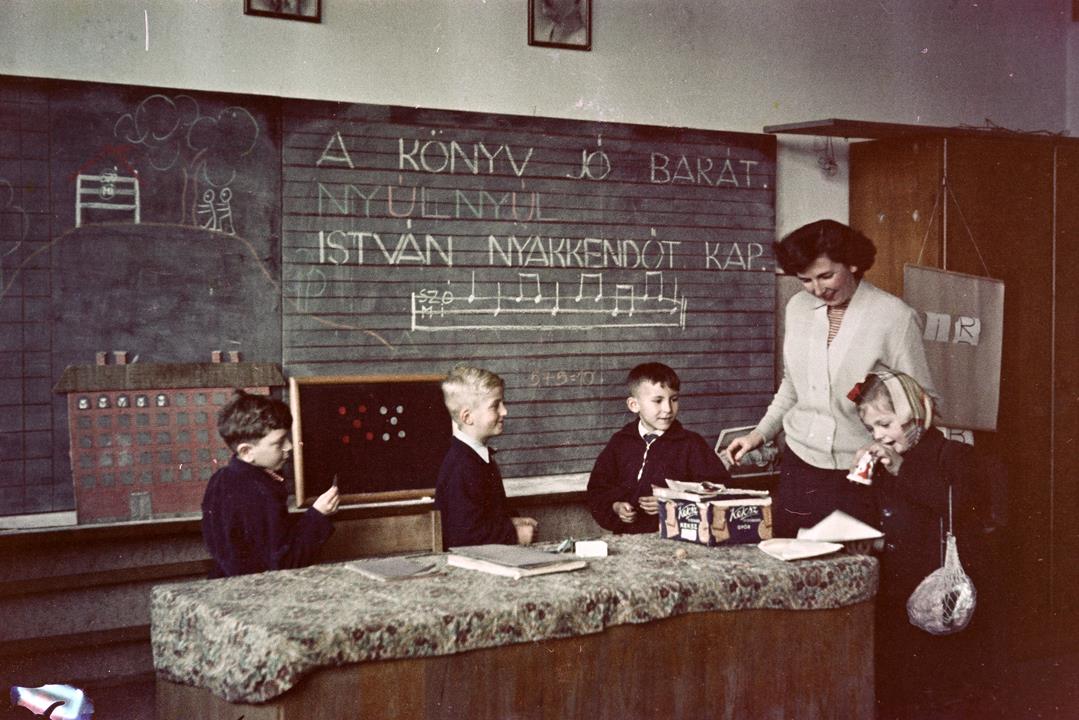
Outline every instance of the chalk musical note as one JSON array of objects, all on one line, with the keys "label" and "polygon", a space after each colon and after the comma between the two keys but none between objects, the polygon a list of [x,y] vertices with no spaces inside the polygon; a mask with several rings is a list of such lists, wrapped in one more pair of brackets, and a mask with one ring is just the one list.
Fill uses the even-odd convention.
[{"label": "chalk musical note", "polygon": [[650,291],[650,282],[653,278],[658,277],[659,290],[656,299],[661,301],[664,300],[663,287],[663,271],[645,271],[644,293],[642,299],[645,300],[649,299]]},{"label": "chalk musical note", "polygon": [[[466,308],[463,303],[452,304],[452,292],[427,289],[414,296],[412,312],[412,329],[426,332],[460,330],[589,330],[602,328],[653,327],[686,328],[687,300],[680,296],[678,278],[673,283],[674,295],[659,271],[649,272],[656,277],[646,277],[643,270],[634,281],[616,284],[613,299],[606,299],[602,288],[603,272],[579,273],[577,292],[569,291],[566,296],[567,304],[562,303],[562,283],[550,277],[545,288],[543,273],[517,272],[517,293],[503,295],[502,285],[510,285],[514,280],[492,280],[486,284],[495,286],[493,295],[485,291],[473,272],[469,280],[471,296],[462,288],[458,298],[470,297],[470,305]],[[647,282],[647,297],[641,295],[641,290]],[[591,301],[580,305],[581,300]]]},{"label": "chalk musical note", "polygon": [[588,279],[595,280],[597,284],[597,292],[594,298],[595,301],[599,301],[603,296],[602,284],[603,278],[602,273],[580,273],[580,284],[579,291],[575,299],[575,302],[580,302],[584,295],[585,280]]},{"label": "chalk musical note", "polygon": [[534,303],[538,304],[542,299],[542,295],[540,283],[540,277],[538,273],[518,273],[519,289],[519,295],[515,298],[515,302],[520,303],[524,298],[524,285],[527,278],[535,281],[535,293],[534,297],[530,298]]},{"label": "chalk musical note", "polygon": [[616,317],[624,311],[620,311],[620,301],[626,298],[622,291],[628,291],[629,307],[628,316],[632,317],[635,310],[635,301],[634,286],[629,284],[616,284],[615,300],[614,307],[611,313],[612,317]]}]

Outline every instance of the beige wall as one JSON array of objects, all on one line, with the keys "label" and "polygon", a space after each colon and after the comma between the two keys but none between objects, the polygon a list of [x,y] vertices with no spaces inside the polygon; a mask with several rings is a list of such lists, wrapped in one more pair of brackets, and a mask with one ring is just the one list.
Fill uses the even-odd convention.
[{"label": "beige wall", "polygon": [[[579,52],[528,47],[526,0],[323,0],[323,23],[313,24],[243,16],[243,0],[5,0],[0,6],[0,73],[441,108],[757,132],[765,126],[833,117],[907,123],[980,125],[986,120],[1020,130],[1063,130],[1068,119],[1066,72],[1071,22],[1067,0],[664,0],[600,0],[594,3],[593,51]],[[820,216],[847,218],[845,142],[836,142],[840,171],[831,179],[821,175],[812,139],[781,137],[777,226],[780,233]]]}]

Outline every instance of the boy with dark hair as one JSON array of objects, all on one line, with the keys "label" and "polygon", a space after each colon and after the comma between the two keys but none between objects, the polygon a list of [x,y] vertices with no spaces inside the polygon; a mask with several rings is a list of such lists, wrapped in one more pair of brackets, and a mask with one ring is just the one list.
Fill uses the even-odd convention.
[{"label": "boy with dark hair", "polygon": [[502,433],[504,419],[507,413],[504,403],[504,382],[499,376],[485,369],[462,365],[453,368],[442,384],[445,403],[453,422],[453,439],[441,466],[436,485],[435,505],[440,510],[443,530],[443,546],[447,548],[486,544],[531,544],[537,522],[533,518],[511,516],[499,469],[493,457],[494,449],[487,446],[488,440]]},{"label": "boy with dark hair", "polygon": [[680,381],[674,370],[662,363],[652,362],[636,366],[629,372],[627,408],[638,417],[614,434],[596,461],[588,482],[587,499],[592,516],[602,527],[617,533],[644,533],[658,531],[658,501],[651,493],[652,485],[665,486],[667,478],[681,481],[724,483],[729,481],[729,475],[714,451],[700,435],[684,428],[678,421]]},{"label": "boy with dark hair", "polygon": [[218,432],[234,454],[228,466],[217,471],[208,482],[202,503],[202,530],[204,541],[215,563],[209,577],[214,578],[305,566],[312,563],[318,550],[333,532],[333,525],[327,516],[336,512],[339,500],[337,487],[332,487],[317,498],[312,507],[299,518],[290,517],[287,505],[288,489],[278,472],[288,459],[292,446],[289,436],[293,418],[286,404],[274,398],[237,390],[233,399],[218,414]]}]

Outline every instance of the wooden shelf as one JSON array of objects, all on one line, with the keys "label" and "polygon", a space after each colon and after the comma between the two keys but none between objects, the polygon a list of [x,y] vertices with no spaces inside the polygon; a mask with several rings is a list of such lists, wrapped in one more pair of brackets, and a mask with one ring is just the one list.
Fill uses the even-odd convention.
[{"label": "wooden shelf", "polygon": [[792,134],[863,139],[888,139],[918,137],[973,137],[987,139],[1029,140],[1062,143],[1079,143],[1079,138],[1072,138],[1061,135],[1042,133],[1032,133],[990,128],[931,126],[831,118],[811,121],[765,126],[763,132],[771,134]]}]

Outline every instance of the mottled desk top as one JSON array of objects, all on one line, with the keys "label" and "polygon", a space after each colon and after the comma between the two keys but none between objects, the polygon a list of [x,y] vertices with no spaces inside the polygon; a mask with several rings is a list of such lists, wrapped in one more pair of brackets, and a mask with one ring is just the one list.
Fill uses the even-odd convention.
[{"label": "mottled desk top", "polygon": [[584,570],[513,579],[445,565],[444,557],[437,556],[441,572],[429,577],[392,582],[373,581],[341,564],[155,587],[152,594],[152,640],[155,668],[164,679],[205,688],[232,702],[263,702],[286,692],[306,673],[319,667],[378,660],[443,655],[508,644],[597,633],[612,625],[646,622],[692,612],[755,609],[804,610],[836,608],[868,600],[877,592],[878,572],[876,559],[843,553],[793,562],[779,562],[750,545],[710,548],[647,536],[609,536],[610,557],[591,560]]}]

